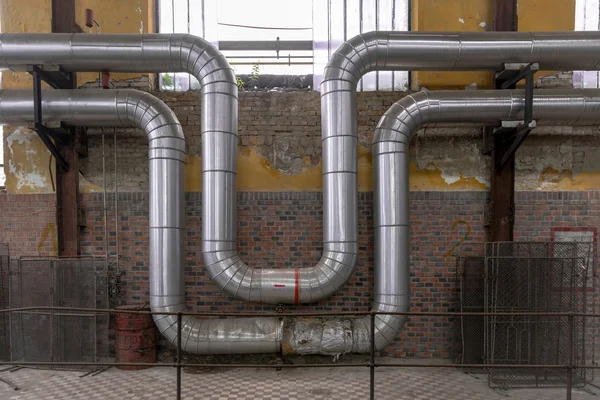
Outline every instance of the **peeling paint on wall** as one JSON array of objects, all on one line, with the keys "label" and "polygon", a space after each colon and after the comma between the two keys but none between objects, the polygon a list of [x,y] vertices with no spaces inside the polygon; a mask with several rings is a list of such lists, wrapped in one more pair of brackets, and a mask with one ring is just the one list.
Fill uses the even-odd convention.
[{"label": "peeling paint on wall", "polygon": [[90,193],[101,192],[103,191],[103,187],[99,185],[97,185],[89,181],[80,173],[79,176],[79,189],[80,193]]},{"label": "peeling paint on wall", "polygon": [[45,193],[54,191],[50,175],[55,176],[54,171],[54,162],[51,162],[50,154],[35,132],[24,127],[18,127],[11,133],[6,136],[6,141],[8,153],[6,171],[7,172],[6,183],[7,190],[11,193]]}]

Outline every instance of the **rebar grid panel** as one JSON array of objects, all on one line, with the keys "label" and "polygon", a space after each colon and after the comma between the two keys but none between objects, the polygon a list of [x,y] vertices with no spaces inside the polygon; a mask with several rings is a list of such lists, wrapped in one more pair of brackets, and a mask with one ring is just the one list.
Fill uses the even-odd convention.
[{"label": "rebar grid panel", "polygon": [[[23,257],[16,260],[11,271],[10,307],[35,307],[39,306],[87,308],[91,309],[109,307],[104,258],[80,257],[76,258],[30,257]],[[34,311],[14,312],[10,318],[11,326],[11,360],[16,361],[97,361],[99,357],[108,356],[108,316],[104,314],[88,313],[77,311],[42,312]]]},{"label": "rebar grid panel", "polygon": [[[484,299],[486,312],[586,312],[589,269],[594,267],[588,265],[594,247],[589,243],[562,242],[499,242],[485,244],[485,294]],[[572,350],[573,363],[583,365],[591,352],[586,352],[586,345],[591,345],[592,341],[586,341],[586,326],[583,318],[574,318],[571,349],[571,327],[567,317],[516,316],[485,316],[485,356],[487,364],[529,364],[542,365],[569,364]],[[488,375],[489,387],[515,387],[564,386],[567,382],[566,371],[547,368],[533,369],[529,368],[515,369],[491,368]],[[577,368],[573,373],[573,386],[583,386],[586,382],[586,370]]]},{"label": "rebar grid panel", "polygon": [[[456,255],[457,262],[456,267],[456,281],[460,312],[484,312],[484,277],[485,247],[484,243],[463,243],[457,248]],[[483,364],[485,358],[484,353],[485,346],[484,339],[485,324],[483,316],[461,316],[456,319],[454,342],[454,352],[455,362],[463,364]],[[465,368],[470,372],[477,372],[481,369]]]},{"label": "rebar grid panel", "polygon": [[[10,261],[9,245],[5,243],[0,243],[0,308],[5,309],[9,308],[9,283]],[[8,314],[2,314],[0,317],[0,361],[10,361],[10,323]]]}]

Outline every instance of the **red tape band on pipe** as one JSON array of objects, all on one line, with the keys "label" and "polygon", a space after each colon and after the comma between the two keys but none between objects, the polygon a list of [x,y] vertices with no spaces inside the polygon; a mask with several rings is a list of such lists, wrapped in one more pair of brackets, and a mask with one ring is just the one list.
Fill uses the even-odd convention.
[{"label": "red tape band on pipe", "polygon": [[297,269],[295,269],[295,298],[294,302],[295,304],[299,304],[299,289],[300,291],[299,284],[299,270]]}]

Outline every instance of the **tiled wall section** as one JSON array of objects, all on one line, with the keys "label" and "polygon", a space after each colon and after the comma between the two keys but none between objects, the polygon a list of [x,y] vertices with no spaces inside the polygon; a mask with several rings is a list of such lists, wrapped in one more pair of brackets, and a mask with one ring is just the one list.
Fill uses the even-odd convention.
[{"label": "tiled wall section", "polygon": [[[488,196],[487,192],[411,192],[412,243],[411,248],[411,281],[413,310],[434,311],[456,310],[458,303],[455,287],[455,248],[463,241],[484,241],[484,211]],[[238,225],[239,249],[246,262],[253,266],[268,267],[309,266],[315,263],[321,253],[322,221],[321,192],[244,192],[238,194],[239,221]],[[600,227],[600,192],[518,192],[516,210],[516,237],[520,240],[550,240],[552,227]],[[0,241],[10,242],[12,255],[52,255],[54,250],[54,195],[1,195],[0,200]],[[119,226],[120,266],[126,273],[119,303],[146,301],[148,297],[148,195],[144,193],[120,193],[119,198]],[[186,262],[187,302],[193,310],[248,311],[273,311],[275,307],[235,301],[220,293],[204,272],[201,255],[201,193],[186,193]],[[357,268],[349,284],[329,300],[310,306],[288,307],[288,310],[368,310],[372,300],[373,248],[372,193],[359,193],[359,215],[360,255]],[[443,318],[410,318],[402,334],[385,352],[391,355],[422,357],[449,357],[454,330],[453,321]],[[82,201],[86,210],[86,226],[81,236],[82,254],[104,256],[103,202],[101,194],[83,194]],[[111,255],[115,253],[114,198],[108,195],[109,248]]]}]

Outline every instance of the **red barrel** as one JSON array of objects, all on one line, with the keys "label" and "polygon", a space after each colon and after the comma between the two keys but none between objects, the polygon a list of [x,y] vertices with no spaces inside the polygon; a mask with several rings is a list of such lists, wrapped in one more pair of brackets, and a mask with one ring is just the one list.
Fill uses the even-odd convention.
[{"label": "red barrel", "polygon": [[[121,363],[156,363],[156,358],[157,334],[155,325],[150,314],[141,314],[121,313],[117,312],[115,315],[115,346],[116,362]],[[120,306],[115,309],[119,310],[151,311],[145,304],[134,304],[132,305]],[[144,366],[131,366],[127,367],[117,367],[124,370],[135,370],[149,368]]]}]

